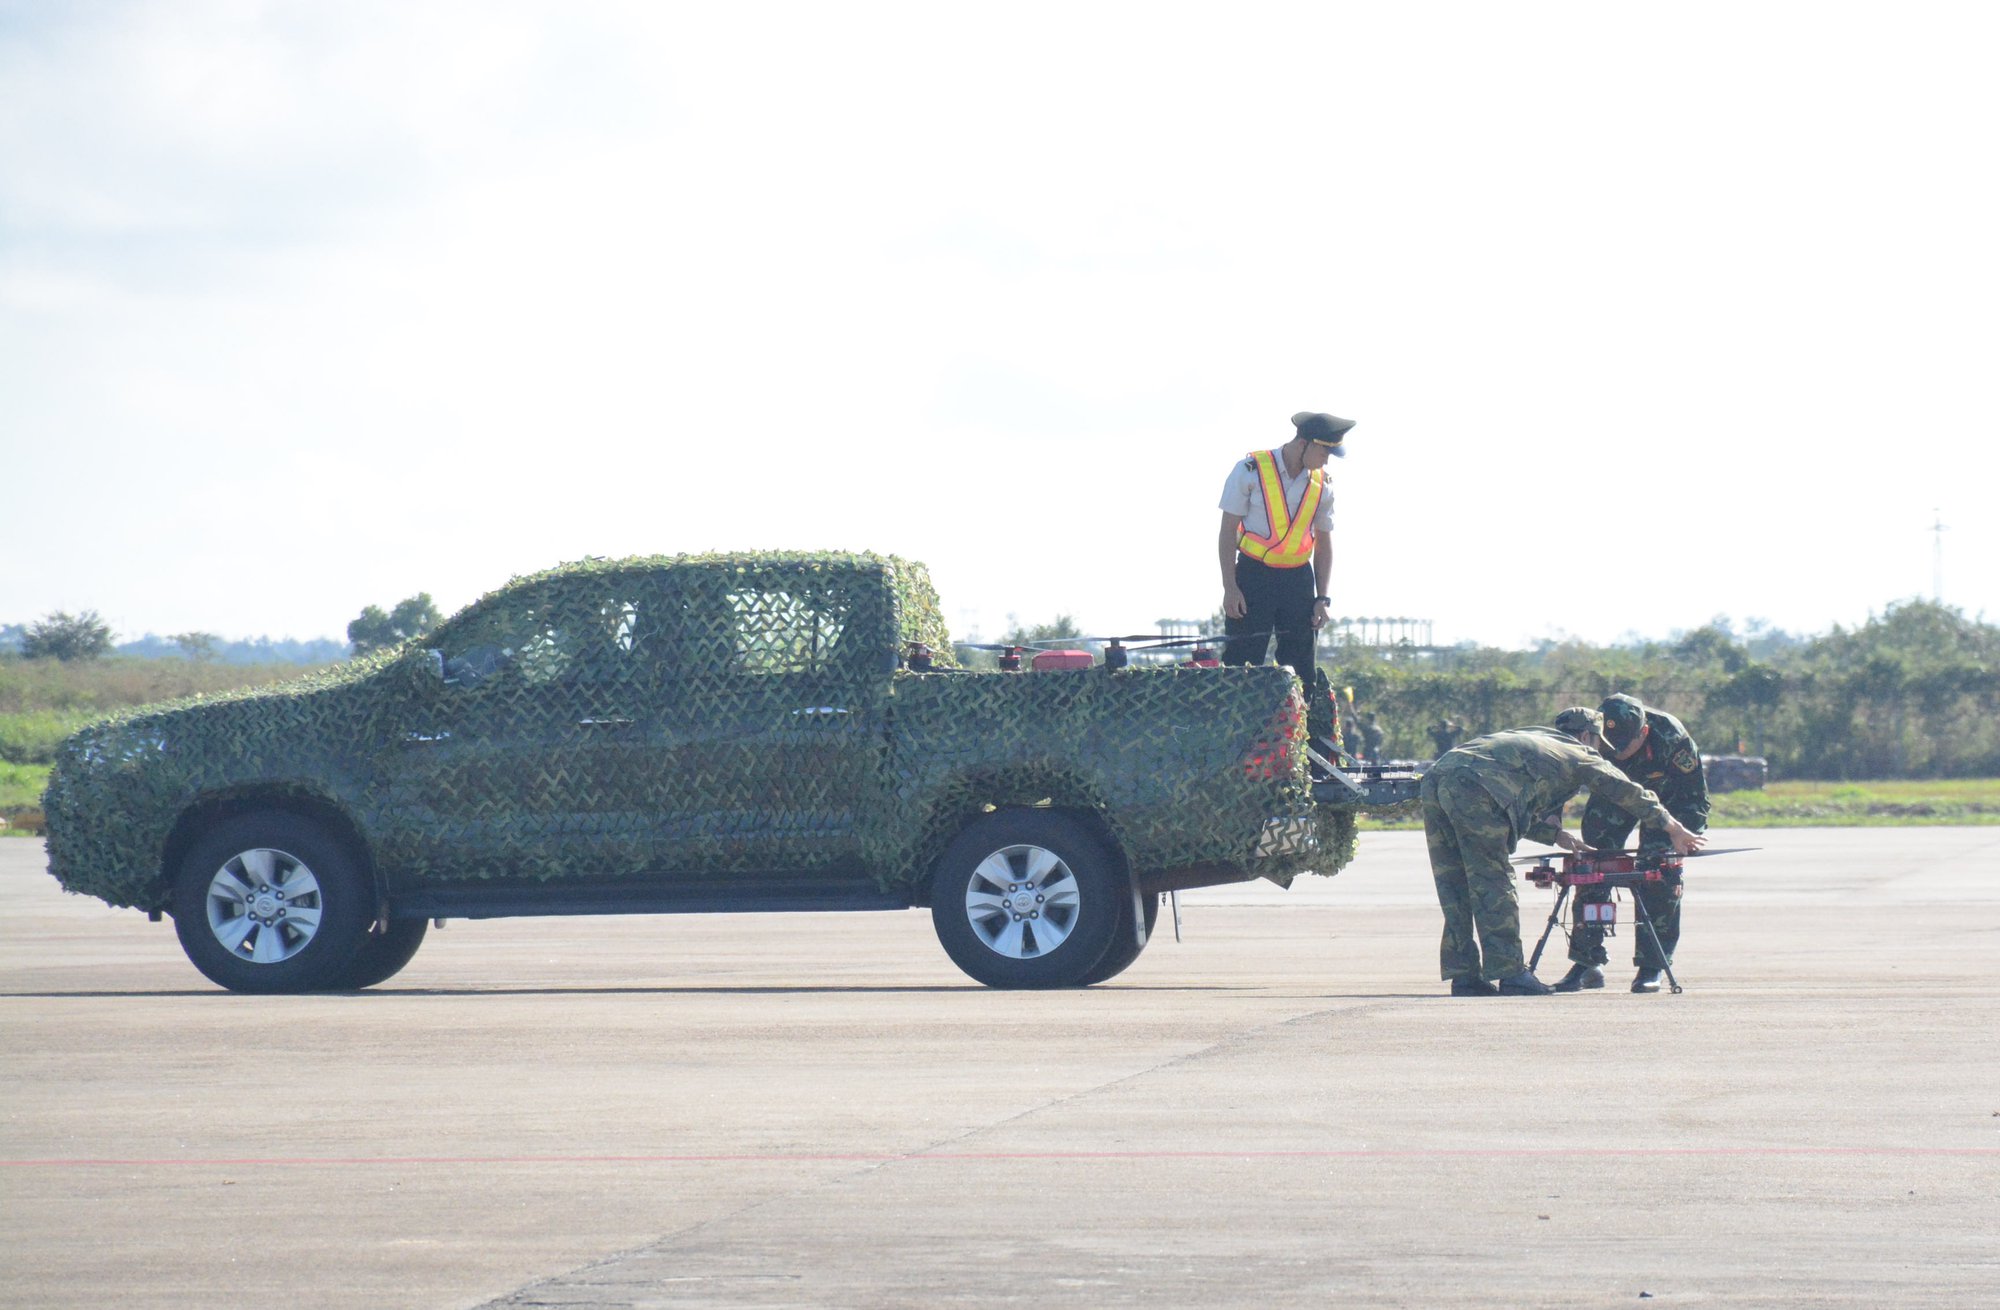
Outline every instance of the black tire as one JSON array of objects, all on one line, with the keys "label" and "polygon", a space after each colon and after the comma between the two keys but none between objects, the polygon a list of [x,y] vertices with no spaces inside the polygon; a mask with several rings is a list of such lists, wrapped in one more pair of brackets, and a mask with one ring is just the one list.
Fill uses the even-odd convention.
[{"label": "black tire", "polygon": [[939,940],[948,955],[966,974],[985,985],[1002,988],[1045,988],[1079,986],[1109,948],[1124,904],[1129,918],[1130,889],[1118,861],[1095,832],[1069,816],[1045,810],[1001,810],[976,820],[955,838],[939,860],[933,880],[932,915]]},{"label": "black tire", "polygon": [[1145,934],[1143,942],[1135,930],[1129,889],[1111,942],[1102,958],[1081,978],[1081,985],[1088,986],[1103,982],[1121,973],[1133,963],[1151,940],[1160,910],[1161,894],[1141,895]]},{"label": "black tire", "polygon": [[272,810],[224,820],[198,838],[181,862],[172,897],[176,931],[188,959],[210,980],[234,992],[293,993],[339,988],[361,950],[377,909],[369,879],[347,847],[309,819]]},{"label": "black tire", "polygon": [[341,990],[359,990],[376,985],[395,975],[411,960],[425,939],[430,923],[428,919],[390,919],[386,932],[369,931],[347,970],[334,985]]}]

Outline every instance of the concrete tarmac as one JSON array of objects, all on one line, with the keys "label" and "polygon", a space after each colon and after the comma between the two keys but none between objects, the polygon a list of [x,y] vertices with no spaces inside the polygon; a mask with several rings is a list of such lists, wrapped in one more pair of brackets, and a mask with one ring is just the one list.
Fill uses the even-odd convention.
[{"label": "concrete tarmac", "polygon": [[[1126,975],[1087,992],[1005,993],[974,986],[947,962],[923,913],[453,921],[395,979],[364,994],[244,997],[214,989],[182,957],[170,925],[59,892],[36,840],[0,840],[0,1305],[15,1307],[1259,1306],[2000,1306],[2000,828],[1715,832],[1715,845],[1765,848],[1691,865],[1678,995],[1630,995],[1630,924],[1620,924],[1606,991],[1548,998],[1449,999],[1436,978],[1437,915],[1419,834],[1364,834],[1359,861],[1339,877],[1184,894],[1184,942],[1164,915],[1156,941]],[[1524,929],[1531,944],[1554,899],[1522,883]],[[1540,970],[1551,981],[1564,969],[1560,934]]]}]

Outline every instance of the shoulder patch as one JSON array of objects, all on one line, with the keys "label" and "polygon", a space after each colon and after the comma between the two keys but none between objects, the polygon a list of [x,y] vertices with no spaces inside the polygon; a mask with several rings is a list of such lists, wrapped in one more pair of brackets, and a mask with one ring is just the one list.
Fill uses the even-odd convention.
[{"label": "shoulder patch", "polygon": [[1670,762],[1675,768],[1684,773],[1693,773],[1698,771],[1700,767],[1700,762],[1698,757],[1692,749],[1683,747],[1672,756]]}]

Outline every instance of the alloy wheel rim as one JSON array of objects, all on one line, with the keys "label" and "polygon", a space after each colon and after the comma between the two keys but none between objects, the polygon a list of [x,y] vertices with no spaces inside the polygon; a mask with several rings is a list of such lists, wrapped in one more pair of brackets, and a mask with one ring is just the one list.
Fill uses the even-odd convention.
[{"label": "alloy wheel rim", "polygon": [[968,879],[964,909],[974,933],[987,948],[1004,957],[1017,960],[1042,958],[1062,945],[1075,926],[1081,899],[1075,874],[1059,855],[1039,845],[1019,844],[998,849],[979,862]]},{"label": "alloy wheel rim", "polygon": [[309,867],[294,855],[272,848],[253,848],[234,855],[212,876],[205,898],[207,920],[214,938],[233,956],[262,966],[283,963],[303,951],[317,934],[321,920],[322,901],[320,885]]}]

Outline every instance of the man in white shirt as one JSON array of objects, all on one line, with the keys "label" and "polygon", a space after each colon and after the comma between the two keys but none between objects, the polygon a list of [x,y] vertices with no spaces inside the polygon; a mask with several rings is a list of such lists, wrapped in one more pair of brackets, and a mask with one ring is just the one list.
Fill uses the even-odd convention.
[{"label": "man in white shirt", "polygon": [[1291,417],[1297,434],[1280,449],[1252,452],[1231,470],[1220,503],[1222,514],[1218,543],[1227,642],[1221,659],[1224,664],[1255,664],[1263,661],[1270,636],[1277,637],[1276,659],[1310,682],[1314,671],[1314,634],[1329,618],[1333,496],[1323,474],[1328,458],[1344,457],[1344,436],[1355,422],[1324,413],[1302,412]]}]

